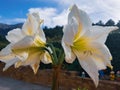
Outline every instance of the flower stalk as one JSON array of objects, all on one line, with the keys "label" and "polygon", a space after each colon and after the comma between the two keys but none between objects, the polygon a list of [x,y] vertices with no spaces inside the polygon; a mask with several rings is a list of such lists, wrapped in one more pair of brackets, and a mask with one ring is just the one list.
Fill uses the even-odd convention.
[{"label": "flower stalk", "polygon": [[[51,90],[59,90],[59,77],[60,79],[59,75],[60,77],[61,66],[64,60],[64,55],[63,50],[59,50],[59,54],[57,58],[57,54],[53,45],[52,44],[48,44],[45,46],[52,48],[50,49],[54,52],[50,52],[50,50],[46,48],[46,49],[52,58],[53,65],[53,69],[52,80],[52,86]],[[59,60],[58,61],[58,59],[59,59]]]},{"label": "flower stalk", "polygon": [[51,90],[59,90],[59,82],[60,76],[59,78],[60,74],[61,65],[56,65],[54,66],[53,67],[53,74],[52,81],[53,79],[52,83],[52,87]]},{"label": "flower stalk", "polygon": [[58,60],[56,52],[54,46],[51,44],[46,44],[46,46],[51,48],[52,52],[51,53],[49,49],[48,51],[47,47],[46,49],[51,56],[52,58],[53,65],[56,65],[58,62]]}]

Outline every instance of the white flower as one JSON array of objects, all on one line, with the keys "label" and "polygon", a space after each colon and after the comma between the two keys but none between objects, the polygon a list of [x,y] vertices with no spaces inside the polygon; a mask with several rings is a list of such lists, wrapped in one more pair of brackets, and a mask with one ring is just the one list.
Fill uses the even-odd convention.
[{"label": "white flower", "polygon": [[62,45],[64,49],[65,53],[65,58],[68,63],[72,63],[75,59],[77,57],[79,61],[79,62],[82,67],[89,75],[93,80],[96,86],[98,86],[98,80],[99,82],[98,75],[98,70],[105,69],[106,69],[106,66],[112,67],[110,60],[112,60],[112,56],[111,56],[110,52],[105,44],[104,44],[108,35],[108,34],[110,31],[118,29],[118,27],[106,27],[96,26],[92,26],[92,21],[91,23],[90,19],[87,14],[83,11],[78,9],[76,5],[74,5],[71,9],[71,10],[68,16],[68,24],[66,26],[65,25],[63,30],[64,34],[62,40]]},{"label": "white flower", "polygon": [[40,25],[43,20],[40,19],[38,13],[30,13],[29,15],[28,13],[28,18],[24,24],[22,28],[22,30],[18,28],[10,31],[6,37],[6,39],[11,43],[3,49],[1,50],[0,55],[0,61],[5,62],[6,64],[3,70],[4,70],[8,69],[11,65],[15,64],[15,67],[30,65],[32,68],[34,72],[35,73],[36,73],[39,67],[40,61],[41,61],[46,64],[53,62],[51,60],[51,59],[50,55],[45,50],[41,49],[44,48],[46,44],[46,40],[43,30],[40,29]]}]

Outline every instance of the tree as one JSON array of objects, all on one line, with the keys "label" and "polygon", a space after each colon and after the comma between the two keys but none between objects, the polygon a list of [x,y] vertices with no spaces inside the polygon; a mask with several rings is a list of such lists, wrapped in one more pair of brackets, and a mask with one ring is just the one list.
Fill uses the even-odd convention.
[{"label": "tree", "polygon": [[100,20],[94,25],[103,26],[104,26],[104,22],[103,24],[102,20]]},{"label": "tree", "polygon": [[117,26],[120,28],[120,19],[116,25]]},{"label": "tree", "polygon": [[111,19],[110,19],[106,22],[105,26],[114,26],[115,24],[115,22]]}]

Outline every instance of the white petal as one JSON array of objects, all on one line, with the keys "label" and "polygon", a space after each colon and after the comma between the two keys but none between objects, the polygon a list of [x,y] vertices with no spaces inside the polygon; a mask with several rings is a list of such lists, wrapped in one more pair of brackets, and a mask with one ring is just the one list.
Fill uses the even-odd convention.
[{"label": "white petal", "polygon": [[[40,36],[40,37],[43,42],[47,42],[46,41],[45,35],[42,29],[38,28],[37,33],[36,34]],[[39,23],[37,24],[41,24],[43,21],[44,20],[40,19],[39,12],[36,12],[32,13],[32,14],[37,22]]]},{"label": "white petal", "polygon": [[93,80],[96,87],[98,86],[99,78],[98,79],[99,74],[98,71],[98,67],[96,66],[96,62],[95,64],[92,58],[93,57],[88,57],[80,58],[83,57],[78,54],[77,55],[77,59],[78,57],[79,62],[82,67],[88,74],[92,79]]},{"label": "white petal", "polygon": [[22,64],[23,63],[20,59],[20,61],[16,62],[14,65],[15,68],[19,68]]},{"label": "white petal", "polygon": [[33,37],[29,36],[24,37],[23,39],[16,43],[14,45],[12,48],[13,49],[19,49],[28,48],[32,46],[33,45],[33,41],[34,41]]},{"label": "white petal", "polygon": [[108,35],[111,31],[116,30],[119,28],[115,26],[106,27],[98,26],[93,26],[91,30],[91,33],[89,34],[91,37],[92,38],[98,42],[103,43],[105,43],[106,40]]},{"label": "white petal", "polygon": [[4,56],[8,55],[12,53],[11,48],[13,45],[14,44],[8,44],[7,46],[0,51],[0,56]]},{"label": "white petal", "polygon": [[92,25],[92,23],[89,17],[86,12],[82,11],[83,10],[78,9],[76,5],[74,5],[71,10],[71,11],[68,16],[68,22],[69,24],[72,20],[72,16],[73,17],[77,18],[75,19],[78,20],[79,24],[82,26],[82,30],[81,35],[82,35],[88,31],[89,31]]},{"label": "white petal", "polygon": [[17,42],[23,38],[24,38],[25,35],[23,34],[21,29],[17,28],[18,29],[14,29],[10,31],[9,31],[6,37],[7,40],[12,43],[16,43]]},{"label": "white petal", "polygon": [[[70,23],[65,26],[64,25],[63,32],[64,32],[62,40],[63,41],[67,44],[69,45],[73,45],[73,40],[79,38],[80,35],[79,32],[78,28],[79,30],[78,23],[75,18],[72,18],[72,19],[71,23]],[[77,36],[77,34],[78,34],[78,35]],[[78,38],[75,38],[76,37]]]},{"label": "white petal", "polygon": [[46,48],[51,52],[49,53],[53,54],[53,52],[51,48],[49,47]]},{"label": "white petal", "polygon": [[[102,70],[106,69],[107,64],[106,63],[107,60],[106,60],[102,57],[99,55],[97,54],[92,56],[93,60],[98,68],[98,70]],[[110,63],[110,60],[109,61]]]},{"label": "white petal", "polygon": [[[16,56],[13,52],[12,54],[11,48],[13,45],[14,44],[10,44],[8,45],[3,49],[1,50],[0,55],[0,61],[4,62],[5,63],[13,63],[10,61],[14,61],[14,58],[16,58]],[[10,66],[8,65],[10,64],[6,65],[6,67]]]},{"label": "white petal", "polygon": [[15,58],[13,59],[8,60],[8,62],[6,62],[6,64],[4,68],[3,67],[3,71],[7,70],[7,69],[18,61],[20,60],[17,58]]},{"label": "white petal", "polygon": [[73,45],[74,36],[73,27],[70,25],[66,25],[63,30],[64,30],[64,34],[62,40],[64,42],[69,45]]},{"label": "white petal", "polygon": [[[97,50],[98,51],[94,53],[95,57],[99,58],[97,59],[101,59],[101,60],[104,64],[106,66],[110,66],[108,67],[112,68],[111,61],[109,60],[112,60],[112,56],[109,50],[106,46],[106,45],[98,43],[92,43],[95,45],[93,45]],[[102,67],[101,68],[102,70]],[[104,67],[103,68],[104,70]]]},{"label": "white petal", "polygon": [[28,57],[24,62],[23,60],[23,65],[31,65],[36,63],[40,63],[40,54],[41,56],[40,52],[33,52],[35,53],[31,52],[30,52]]},{"label": "white petal", "polygon": [[10,54],[5,56],[0,56],[0,61],[4,62],[5,63],[14,58],[15,58],[15,55],[14,54]]},{"label": "white petal", "polygon": [[45,42],[46,42],[46,38],[44,33],[42,29],[38,29],[38,33],[37,33],[42,41]]},{"label": "white petal", "polygon": [[39,14],[39,12],[33,12],[30,14],[32,14],[38,23],[42,22],[41,21]]},{"label": "white petal", "polygon": [[66,62],[70,63],[74,63],[72,62],[74,61],[76,57],[72,51],[71,50],[70,46],[67,46],[63,41],[62,44],[65,54],[65,58]]},{"label": "white petal", "polygon": [[7,45],[5,48],[4,48],[1,50],[0,55],[0,61],[5,62],[5,63],[9,61],[11,59],[15,58],[15,54],[12,53],[11,48],[12,44]]},{"label": "white petal", "polygon": [[31,14],[28,14],[28,18],[24,24],[22,28],[22,31],[27,35],[34,36],[32,35],[36,34],[39,27],[39,24],[37,20],[36,22],[36,18]]},{"label": "white petal", "polygon": [[44,64],[47,64],[52,63],[51,57],[48,52],[46,52],[40,57],[42,57],[41,60]]},{"label": "white petal", "polygon": [[40,65],[39,66],[40,62],[39,64],[37,63],[30,65],[33,70],[34,74],[36,74],[38,70]]},{"label": "white petal", "polygon": [[17,56],[21,61],[25,61],[28,57],[28,53],[24,51],[20,53],[14,53],[16,54],[16,58]]}]

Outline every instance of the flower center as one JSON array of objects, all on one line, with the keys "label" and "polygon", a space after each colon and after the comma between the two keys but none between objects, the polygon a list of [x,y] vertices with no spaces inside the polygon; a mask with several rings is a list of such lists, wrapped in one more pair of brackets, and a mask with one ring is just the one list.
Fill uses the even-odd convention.
[{"label": "flower center", "polygon": [[91,39],[87,37],[80,37],[79,39],[74,42],[73,41],[73,46],[71,46],[72,50],[75,51],[73,50],[78,51],[83,54],[87,56],[92,55],[95,50],[94,46],[93,48],[92,46],[90,42],[91,42]]},{"label": "flower center", "polygon": [[35,46],[40,47],[45,47],[45,42],[44,42],[40,39],[39,35],[37,35],[34,40],[34,42]]}]

